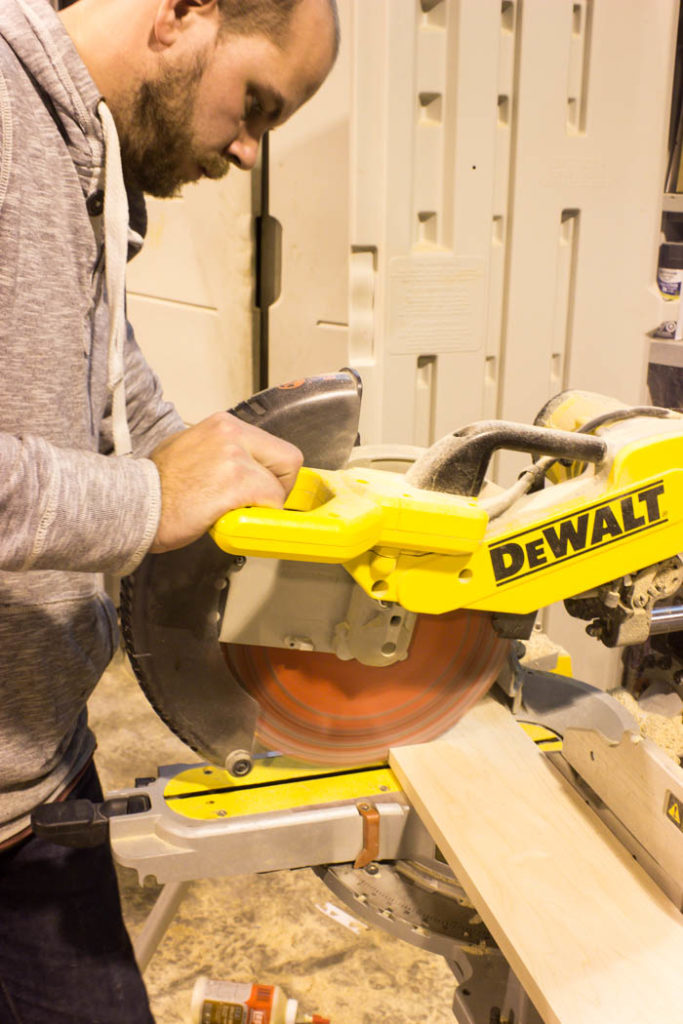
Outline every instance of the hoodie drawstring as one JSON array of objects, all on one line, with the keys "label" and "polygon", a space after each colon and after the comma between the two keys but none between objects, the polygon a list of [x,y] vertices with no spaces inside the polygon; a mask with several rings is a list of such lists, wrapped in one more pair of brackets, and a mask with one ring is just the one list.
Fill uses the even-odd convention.
[{"label": "hoodie drawstring", "polygon": [[105,146],[104,191],[104,242],[105,276],[109,317],[107,384],[112,403],[112,427],[115,456],[129,455],[132,450],[130,433],[127,420],[124,369],[124,348],[126,336],[125,297],[125,271],[127,259],[129,210],[123,176],[118,137],[113,117],[104,100],[100,100],[97,110],[103,129]]}]

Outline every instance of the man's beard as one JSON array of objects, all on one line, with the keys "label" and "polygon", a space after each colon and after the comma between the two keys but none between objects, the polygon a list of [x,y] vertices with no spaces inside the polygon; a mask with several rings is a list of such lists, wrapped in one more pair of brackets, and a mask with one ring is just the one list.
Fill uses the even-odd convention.
[{"label": "man's beard", "polygon": [[128,186],[160,198],[176,196],[181,186],[197,177],[196,171],[187,172],[188,166],[198,165],[208,178],[221,178],[229,171],[230,161],[217,152],[195,153],[192,129],[192,123],[198,87],[208,61],[202,54],[190,67],[166,70],[159,80],[142,83],[125,111],[119,111],[118,122],[124,178]]}]

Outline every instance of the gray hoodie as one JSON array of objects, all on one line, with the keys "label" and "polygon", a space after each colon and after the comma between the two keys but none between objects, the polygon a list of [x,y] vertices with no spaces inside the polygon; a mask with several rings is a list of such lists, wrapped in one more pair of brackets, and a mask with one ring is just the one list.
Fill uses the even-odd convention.
[{"label": "gray hoodie", "polygon": [[[122,190],[105,164],[105,135],[98,91],[48,0],[0,0],[0,842],[24,829],[32,806],[63,791],[93,751],[94,741],[87,727],[85,708],[88,696],[114,652],[117,636],[115,611],[101,589],[101,572],[124,574],[138,565],[155,536],[160,510],[159,474],[147,456],[161,439],[182,428],[181,420],[162,394],[123,317],[118,357],[110,338],[116,303],[122,309],[123,292],[109,304],[107,294],[114,291],[107,267],[113,209],[120,218]],[[111,413],[118,359],[132,454],[115,455],[114,435],[122,435]],[[115,185],[119,204],[110,203],[109,226],[102,212]],[[109,127],[108,157],[118,157],[118,147]],[[128,243],[142,240],[129,228]]]}]

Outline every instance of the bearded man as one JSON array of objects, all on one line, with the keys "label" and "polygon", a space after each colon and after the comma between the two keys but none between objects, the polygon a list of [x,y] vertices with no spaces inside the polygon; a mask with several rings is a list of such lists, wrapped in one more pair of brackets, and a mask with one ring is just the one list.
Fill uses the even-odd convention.
[{"label": "bearded man", "polygon": [[92,761],[94,739],[87,728],[86,701],[116,647],[116,615],[100,586],[100,573],[130,573],[149,550],[159,552],[189,544],[226,510],[245,505],[281,506],[301,463],[298,450],[221,412],[186,430],[143,358],[125,317],[124,262],[141,246],[145,220],[142,193],[173,196],[184,183],[254,165],[262,133],[287,119],[315,92],[333,65],[338,41],[334,0],[78,0],[58,14],[47,0],[1,0],[0,16],[0,1022],[11,1024],[150,1024],[151,1012],[122,921],[109,849],[69,850],[32,837],[29,814],[40,802],[74,796],[101,799]]}]

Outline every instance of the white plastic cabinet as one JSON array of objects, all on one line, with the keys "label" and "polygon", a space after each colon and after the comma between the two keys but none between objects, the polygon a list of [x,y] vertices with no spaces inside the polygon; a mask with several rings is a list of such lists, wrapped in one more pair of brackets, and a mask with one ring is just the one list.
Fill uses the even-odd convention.
[{"label": "white plastic cabinet", "polygon": [[[270,213],[282,223],[282,291],[269,316],[270,382],[350,364],[360,369],[365,385],[362,440],[426,444],[469,421],[495,416],[529,422],[553,393],[569,386],[601,391],[632,403],[644,399],[648,338],[660,310],[655,280],[678,6],[675,0],[340,0],[342,47],[337,66],[317,97],[271,139]],[[545,615],[551,634],[571,645],[577,672],[607,686],[619,671],[616,657],[583,636],[583,625],[569,622],[560,607]],[[498,463],[502,479],[519,467],[519,456]]]},{"label": "white plastic cabinet", "polygon": [[187,423],[194,423],[218,409],[226,409],[253,391],[253,308],[254,284],[253,228],[250,177],[235,171],[222,183],[207,182],[187,187],[179,200],[148,200],[149,228],[144,251],[127,266],[128,314],[145,354],[161,378],[166,396],[173,400]]},{"label": "white plastic cabinet", "polygon": [[270,210],[283,226],[282,294],[270,312],[270,381],[351,361],[366,379],[365,437],[371,442],[427,440],[471,419],[498,414],[512,419],[532,417],[553,391],[569,386],[607,390],[628,401],[642,398],[647,332],[659,305],[654,284],[677,11],[677,0],[524,0],[340,0],[343,46],[336,69],[313,101],[271,138]]}]

